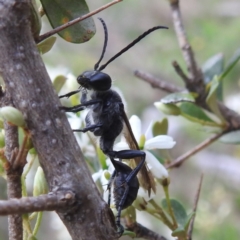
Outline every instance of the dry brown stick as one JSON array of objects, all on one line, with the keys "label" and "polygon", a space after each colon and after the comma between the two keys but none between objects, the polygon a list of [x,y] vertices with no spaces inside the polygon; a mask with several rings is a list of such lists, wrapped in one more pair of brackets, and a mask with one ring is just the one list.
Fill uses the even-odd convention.
[{"label": "dry brown stick", "polygon": [[185,89],[176,86],[173,84],[169,83],[166,81],[161,80],[158,78],[154,76],[149,73],[138,70],[137,69],[134,73],[136,77],[137,77],[149,83],[153,88],[157,88],[170,93],[179,92],[183,91]]},{"label": "dry brown stick", "polygon": [[122,1],[123,0],[115,0],[111,2],[107,4],[106,4],[99,8],[89,13],[75,19],[54,29],[40,36],[36,39],[36,43],[38,43],[51,36],[75,24],[100,12],[113,5]]},{"label": "dry brown stick", "polygon": [[195,154],[208,146],[218,139],[226,133],[226,131],[223,131],[207,139],[192,149],[176,159],[165,167],[169,168],[178,167],[185,161],[190,157],[194,155]]},{"label": "dry brown stick", "polygon": [[72,205],[74,205],[75,200],[76,202],[75,195],[70,191],[59,191],[56,193],[50,193],[45,195],[41,195],[37,197],[26,197],[18,199],[17,198],[8,200],[1,200],[0,203],[0,215],[19,214],[29,213],[39,211],[54,211],[59,209],[63,209]]},{"label": "dry brown stick", "polygon": [[192,235],[194,223],[196,215],[197,207],[200,195],[200,193],[202,185],[203,178],[203,174],[201,174],[199,185],[197,191],[195,198],[194,204],[193,213],[195,213],[195,214],[192,218],[190,222],[189,229],[188,227],[187,239],[190,240],[192,239]]}]

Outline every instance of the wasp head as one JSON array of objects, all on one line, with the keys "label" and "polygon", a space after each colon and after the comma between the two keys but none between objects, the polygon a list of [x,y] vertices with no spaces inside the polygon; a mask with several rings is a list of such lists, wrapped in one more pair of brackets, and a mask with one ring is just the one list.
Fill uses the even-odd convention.
[{"label": "wasp head", "polygon": [[78,76],[77,80],[80,85],[84,88],[88,89],[89,90],[102,91],[106,91],[110,89],[111,87],[111,83],[112,81],[109,75],[108,74],[95,70],[97,71],[86,71],[80,75]]}]

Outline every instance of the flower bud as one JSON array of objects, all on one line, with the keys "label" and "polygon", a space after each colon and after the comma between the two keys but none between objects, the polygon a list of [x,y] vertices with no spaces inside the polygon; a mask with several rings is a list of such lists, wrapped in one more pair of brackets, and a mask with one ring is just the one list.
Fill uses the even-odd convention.
[{"label": "flower bud", "polygon": [[3,148],[5,145],[5,137],[3,132],[4,131],[0,132],[0,148]]},{"label": "flower bud", "polygon": [[108,180],[110,180],[111,176],[111,173],[109,171],[105,170],[104,173],[104,177]]},{"label": "flower bud", "polygon": [[0,114],[3,119],[10,123],[19,127],[25,127],[25,121],[21,112],[17,109],[11,106],[5,106],[7,107],[2,107],[0,110]]},{"label": "flower bud", "polygon": [[45,177],[44,173],[41,167],[38,167],[37,171],[35,175],[33,187],[33,196],[38,196],[42,194],[47,194],[48,192],[48,187]]}]

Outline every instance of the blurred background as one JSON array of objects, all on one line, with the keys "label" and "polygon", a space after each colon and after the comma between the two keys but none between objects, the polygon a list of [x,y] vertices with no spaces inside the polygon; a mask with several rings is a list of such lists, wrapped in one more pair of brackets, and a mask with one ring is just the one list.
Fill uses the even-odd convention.
[{"label": "blurred background", "polygon": [[[150,0],[131,0],[121,2],[98,14],[94,18],[97,30],[96,34],[90,41],[83,44],[70,44],[57,36],[57,41],[52,50],[42,57],[52,79],[60,74],[66,75],[70,73],[76,76],[86,70],[91,70],[101,54],[104,36],[102,26],[96,17],[102,17],[107,24],[109,35],[108,46],[103,63],[124,47],[140,34],[153,26],[161,25],[168,26],[170,30],[160,30],[151,34],[123,55],[109,65],[104,71],[110,75],[114,82],[114,86],[118,87],[123,94],[127,103],[127,112],[129,117],[135,113],[142,119],[143,133],[151,120],[160,120],[165,116],[154,107],[153,103],[167,94],[155,89],[133,76],[134,70],[143,70],[177,85],[184,87],[183,83],[172,67],[171,62],[176,60],[186,72],[186,67],[181,54],[175,34],[169,5],[168,1]],[[190,214],[192,209],[201,174],[204,174],[203,182],[193,234],[193,240],[239,240],[240,232],[239,226],[240,222],[240,196],[239,192],[240,180],[240,149],[238,145],[229,145],[221,143],[214,143],[209,147],[191,158],[179,168],[171,170],[170,196],[181,201]],[[236,0],[229,1],[223,0],[202,1],[192,0],[181,0],[180,4],[186,32],[195,54],[198,63],[201,67],[207,59],[218,53],[223,53],[227,61],[240,46],[240,2]],[[210,136],[199,127],[180,117],[169,117],[169,134],[176,140],[177,144],[171,151],[173,159],[191,149],[199,143]],[[240,95],[239,91],[240,81],[240,67],[239,62],[225,80],[224,85],[224,99],[227,105],[240,113]],[[45,213],[38,239],[47,239],[66,240],[71,239],[55,213]],[[138,212],[138,221],[147,227],[163,235],[168,239],[173,239],[165,226],[142,212]],[[7,217],[0,217],[0,240],[8,239],[7,234]],[[93,1],[86,1],[91,11],[109,2],[104,0]],[[6,199],[5,180],[0,179],[1,191],[1,198]],[[43,17],[44,21],[42,33],[46,32],[51,29],[46,17]]]}]

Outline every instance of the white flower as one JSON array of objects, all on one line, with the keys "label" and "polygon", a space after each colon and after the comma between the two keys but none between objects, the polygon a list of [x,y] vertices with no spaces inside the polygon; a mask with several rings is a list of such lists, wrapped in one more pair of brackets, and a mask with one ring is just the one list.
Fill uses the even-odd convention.
[{"label": "white flower", "polygon": [[[75,135],[77,141],[85,155],[93,157],[96,156],[96,153],[93,145],[91,143],[90,145],[89,135],[85,133],[80,133],[76,132]],[[89,110],[83,110],[80,115],[78,115],[74,113],[69,112],[67,113],[69,124],[70,122],[71,128],[72,129],[80,129],[85,127],[85,118],[88,111]]]},{"label": "white flower", "polygon": [[[138,143],[141,148],[146,154],[146,161],[148,164],[149,169],[151,170],[154,176],[158,179],[162,180],[168,178],[168,172],[166,169],[151,152],[147,151],[149,150],[156,149],[170,149],[174,146],[176,142],[175,141],[174,142],[172,137],[165,135],[161,135],[154,137],[152,137],[151,131],[153,122],[151,123],[146,132],[145,135],[141,134],[141,121],[137,116],[133,115],[129,120],[133,133]],[[122,141],[118,143],[114,146],[114,150],[120,150],[129,149],[129,147],[125,139],[122,139]],[[146,142],[142,142],[142,139],[144,139],[147,137],[150,138],[144,141]]]}]

